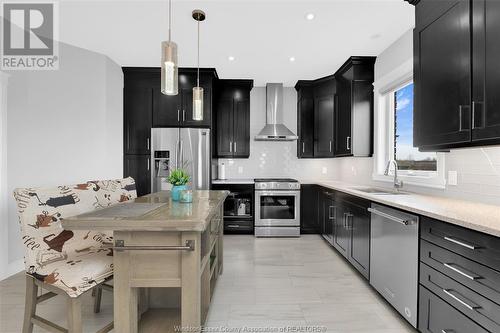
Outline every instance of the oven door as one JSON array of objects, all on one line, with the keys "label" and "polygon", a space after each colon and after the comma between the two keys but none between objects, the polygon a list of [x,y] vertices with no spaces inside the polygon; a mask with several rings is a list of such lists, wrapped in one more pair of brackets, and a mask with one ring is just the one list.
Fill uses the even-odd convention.
[{"label": "oven door", "polygon": [[300,205],[300,191],[256,191],[255,194],[256,209],[255,216],[255,226],[300,226],[300,213],[299,209]]}]

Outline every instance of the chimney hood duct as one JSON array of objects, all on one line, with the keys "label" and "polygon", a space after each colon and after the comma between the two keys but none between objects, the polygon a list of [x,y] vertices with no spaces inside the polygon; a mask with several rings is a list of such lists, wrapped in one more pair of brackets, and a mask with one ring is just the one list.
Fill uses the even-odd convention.
[{"label": "chimney hood duct", "polygon": [[296,140],[299,138],[283,124],[283,83],[268,83],[266,86],[266,126],[255,136],[255,140],[266,141],[291,141]]}]

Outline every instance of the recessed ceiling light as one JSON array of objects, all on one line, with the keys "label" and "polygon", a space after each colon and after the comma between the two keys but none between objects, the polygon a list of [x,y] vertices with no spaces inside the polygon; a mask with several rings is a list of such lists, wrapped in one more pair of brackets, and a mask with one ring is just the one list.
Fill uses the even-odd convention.
[{"label": "recessed ceiling light", "polygon": [[289,60],[291,62],[295,62],[296,58],[295,60],[295,57],[290,57]]},{"label": "recessed ceiling light", "polygon": [[312,20],[316,17],[315,16],[313,13],[310,13],[306,14],[305,18],[308,20]]},{"label": "recessed ceiling light", "polygon": [[230,61],[234,61],[235,59],[235,57],[233,56],[229,56],[228,59]]}]

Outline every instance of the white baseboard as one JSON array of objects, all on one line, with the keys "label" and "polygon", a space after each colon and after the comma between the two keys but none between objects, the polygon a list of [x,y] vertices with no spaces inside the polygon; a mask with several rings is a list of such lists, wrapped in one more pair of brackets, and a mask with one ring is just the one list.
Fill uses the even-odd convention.
[{"label": "white baseboard", "polygon": [[18,259],[20,260],[17,260],[8,264],[7,269],[3,275],[4,276],[0,276],[0,280],[6,279],[7,278],[24,270],[24,260],[22,259]]}]

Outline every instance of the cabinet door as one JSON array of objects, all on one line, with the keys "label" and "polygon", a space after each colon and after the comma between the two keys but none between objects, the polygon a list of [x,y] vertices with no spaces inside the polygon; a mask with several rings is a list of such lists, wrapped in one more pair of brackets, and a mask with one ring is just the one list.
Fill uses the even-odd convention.
[{"label": "cabinet door", "polygon": [[327,197],[323,190],[319,192],[318,197],[318,231],[320,235],[324,235],[326,230],[326,226],[325,221],[326,223],[325,207],[327,199]]},{"label": "cabinet door", "polygon": [[334,236],[333,240],[334,246],[344,257],[348,258],[349,248],[349,242],[350,234],[349,230],[347,226],[347,215],[348,210],[346,208],[343,204],[337,203],[336,207],[335,226]]},{"label": "cabinet door", "polygon": [[370,248],[370,216],[365,208],[352,205],[349,207],[349,211],[346,216],[348,228],[350,231],[350,242],[348,259],[353,265],[359,271],[367,278],[369,278]]},{"label": "cabinet door", "polygon": [[233,99],[218,100],[217,111],[217,157],[226,157],[231,158],[233,155]]},{"label": "cabinet door", "polygon": [[152,122],[152,106],[153,92],[152,88],[144,87],[130,87],[124,89],[124,142],[124,154],[150,154],[150,141]]},{"label": "cabinet door", "polygon": [[250,103],[249,100],[241,99],[235,99],[233,105],[233,157],[238,158],[248,158],[250,154],[250,112],[249,107]]},{"label": "cabinet door", "polygon": [[179,127],[181,118],[181,94],[171,96],[162,94],[160,87],[155,87],[154,90],[153,117],[153,127]]},{"label": "cabinet door", "polygon": [[301,234],[314,234],[318,233],[319,229],[319,218],[318,205],[319,207],[318,187],[315,185],[302,184],[301,187]]},{"label": "cabinet door", "polygon": [[335,97],[335,156],[346,156],[351,155],[351,124],[352,96],[351,81],[343,80],[339,80],[337,84],[337,93]]},{"label": "cabinet door", "polygon": [[334,96],[332,95],[317,97],[314,104],[315,122],[315,130],[314,157],[333,157],[333,144],[334,136],[333,138],[334,118]]},{"label": "cabinet door", "polygon": [[498,66],[498,59],[500,59],[500,41],[499,37],[500,31],[500,1],[493,1],[478,0],[472,2],[473,10],[473,86],[472,113],[472,141],[483,141],[498,142],[500,138],[500,95],[497,90],[500,85],[500,66]]},{"label": "cabinet door", "polygon": [[125,155],[124,160],[124,177],[133,177],[136,183],[137,195],[142,196],[151,193],[151,183],[150,160],[150,155]]},{"label": "cabinet door", "polygon": [[425,11],[427,6],[440,10],[428,10],[433,19],[427,16],[426,20],[431,23],[420,26],[418,21],[414,36],[415,44],[414,50],[415,70],[414,76],[415,84],[414,139],[414,144],[419,147],[434,146],[449,147],[470,141],[470,92],[471,72],[469,6],[469,1],[457,0],[453,1],[425,1],[419,4],[419,11]]},{"label": "cabinet door", "polygon": [[298,129],[299,135],[297,156],[300,158],[312,158],[314,155],[314,99],[310,96],[302,96],[298,101]]}]

